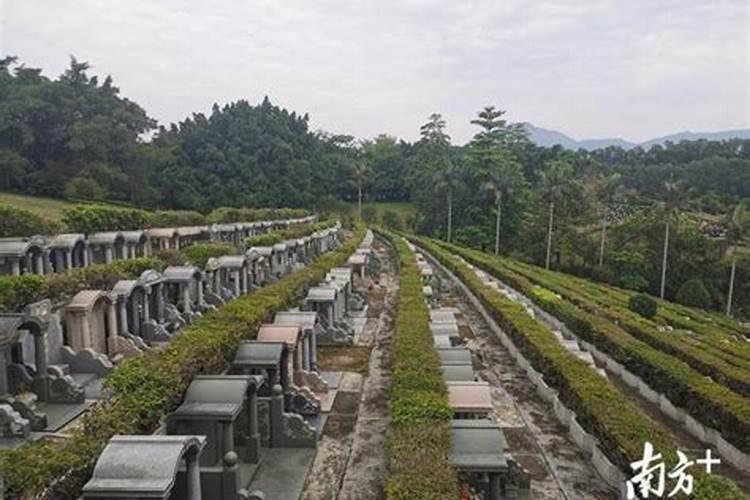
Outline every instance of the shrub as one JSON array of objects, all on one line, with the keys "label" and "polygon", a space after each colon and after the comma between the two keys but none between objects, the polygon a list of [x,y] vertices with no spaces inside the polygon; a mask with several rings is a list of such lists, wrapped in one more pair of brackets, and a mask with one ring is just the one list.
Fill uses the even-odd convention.
[{"label": "shrub", "polygon": [[154,257],[164,262],[166,266],[181,266],[186,264],[187,258],[184,253],[179,250],[173,249],[162,249],[153,253]]},{"label": "shrub", "polygon": [[200,212],[181,210],[154,211],[150,216],[150,226],[155,227],[166,227],[193,226],[206,225],[206,219]]},{"label": "shrub", "polygon": [[201,269],[205,268],[207,261],[211,258],[227,255],[238,254],[237,250],[231,245],[226,243],[198,243],[182,249],[182,252],[191,264],[200,268]]},{"label": "shrub", "polygon": [[401,218],[396,210],[388,209],[383,212],[382,218],[382,222],[385,227],[392,230],[399,231],[403,229],[403,224]]},{"label": "shrub", "polygon": [[77,200],[101,200],[107,197],[107,191],[94,179],[90,177],[79,177],[81,176],[70,179],[65,185],[64,192],[66,198]]},{"label": "shrub", "polygon": [[22,209],[15,208],[11,206],[0,205],[0,237],[23,237],[41,234],[55,234],[61,231],[61,226],[56,222],[44,218],[30,211]]},{"label": "shrub", "polygon": [[701,279],[697,278],[693,278],[683,283],[678,290],[676,295],[675,300],[680,303],[688,306],[706,309],[711,306],[711,295]]},{"label": "shrub", "polygon": [[313,233],[333,226],[335,223],[335,219],[327,219],[313,224],[294,224],[285,229],[273,231],[266,233],[250,237],[245,239],[244,243],[246,247],[253,247],[270,246],[284,241],[284,240],[301,238],[309,235]]},{"label": "shrub", "polygon": [[83,289],[109,289],[119,280],[135,278],[148,269],[162,270],[165,263],[155,258],[141,258],[143,259],[121,260],[108,264],[94,265],[84,268],[75,269],[65,273],[42,275],[0,276],[0,311],[12,312],[21,310],[28,304],[47,298],[51,299],[55,303],[65,301]]},{"label": "shrub", "polygon": [[377,210],[374,206],[368,205],[367,206],[363,206],[362,211],[362,220],[368,224],[373,224],[377,223],[378,214]]},{"label": "shrub", "polygon": [[657,304],[656,300],[647,294],[641,293],[631,297],[628,304],[629,309],[644,318],[651,319],[655,317],[657,313]]},{"label": "shrub", "polygon": [[211,212],[205,217],[208,224],[219,223],[242,222],[252,222],[260,220],[301,218],[310,215],[309,211],[305,209],[279,208],[250,208],[244,207],[240,208],[230,207],[219,207]]},{"label": "shrub", "polygon": [[63,210],[63,221],[71,232],[93,233],[103,231],[128,230],[135,230],[149,227],[150,219],[149,213],[143,210],[92,204],[80,204],[67,209]]}]

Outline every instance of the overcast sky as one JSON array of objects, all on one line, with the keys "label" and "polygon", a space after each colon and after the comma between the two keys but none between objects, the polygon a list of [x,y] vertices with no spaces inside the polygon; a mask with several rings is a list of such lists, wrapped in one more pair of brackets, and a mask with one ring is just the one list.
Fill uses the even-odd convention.
[{"label": "overcast sky", "polygon": [[638,141],[683,130],[703,131],[750,127],[750,0],[493,0],[487,1],[347,0],[0,0],[0,53],[18,55],[28,66],[41,67],[48,76],[57,76],[67,66],[69,53],[92,64],[96,74],[111,74],[125,96],[139,103],[159,122],[178,121],[195,111],[209,112],[212,103],[244,99],[257,103],[266,94],[278,105],[310,114],[312,127],[366,138],[383,132],[413,140],[426,117],[435,110],[444,114],[455,142],[463,143],[474,133],[469,121],[479,108],[490,103],[508,111],[511,121],[527,121],[580,138],[616,136]]}]

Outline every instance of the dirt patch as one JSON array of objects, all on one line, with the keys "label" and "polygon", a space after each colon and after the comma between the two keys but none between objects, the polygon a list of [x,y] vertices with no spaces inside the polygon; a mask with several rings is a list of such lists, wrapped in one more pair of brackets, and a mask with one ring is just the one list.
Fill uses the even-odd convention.
[{"label": "dirt patch", "polygon": [[358,373],[362,375],[366,375],[369,369],[370,347],[364,346],[318,346],[318,365],[320,370],[325,371],[345,371]]}]

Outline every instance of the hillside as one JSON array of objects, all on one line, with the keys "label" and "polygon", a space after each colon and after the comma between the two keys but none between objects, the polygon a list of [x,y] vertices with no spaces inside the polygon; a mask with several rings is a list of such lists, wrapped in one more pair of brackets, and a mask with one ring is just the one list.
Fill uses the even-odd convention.
[{"label": "hillside", "polygon": [[561,132],[536,126],[527,122],[523,124],[530,134],[532,142],[540,146],[548,147],[559,145],[567,149],[578,149],[593,150],[612,146],[616,146],[626,149],[630,149],[638,146],[647,149],[657,144],[663,145],[668,142],[678,143],[683,140],[688,140],[692,141],[701,139],[718,141],[736,138],[745,139],[750,137],[750,129],[738,129],[710,132],[699,132],[685,131],[651,139],[640,143],[630,141],[620,138],[593,138],[577,140]]},{"label": "hillside", "polygon": [[58,221],[60,220],[64,209],[74,205],[70,202],[63,200],[48,198],[23,195],[12,193],[0,192],[0,205],[8,205],[13,207],[27,210],[48,219]]}]

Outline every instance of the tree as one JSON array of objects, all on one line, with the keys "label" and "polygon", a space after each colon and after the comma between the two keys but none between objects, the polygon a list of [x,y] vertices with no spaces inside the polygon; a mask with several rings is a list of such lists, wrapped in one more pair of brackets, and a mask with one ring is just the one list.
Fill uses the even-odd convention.
[{"label": "tree", "polygon": [[438,193],[445,192],[447,204],[447,241],[451,243],[452,231],[453,203],[454,194],[461,181],[461,172],[449,161],[444,167],[436,173],[433,180],[435,192]]},{"label": "tree", "polygon": [[503,204],[506,200],[514,195],[521,190],[525,183],[519,164],[514,161],[510,160],[487,172],[486,179],[482,185],[482,191],[489,194],[493,200],[493,205],[495,212],[495,238],[494,249],[495,255],[499,255],[501,243],[501,220]]},{"label": "tree", "polygon": [[440,113],[433,113],[428,117],[428,121],[420,127],[420,131],[421,141],[431,146],[439,148],[447,148],[450,144],[450,136],[445,131],[447,124]]},{"label": "tree", "polygon": [[361,221],[362,218],[362,199],[363,185],[367,182],[370,172],[366,165],[362,161],[358,161],[353,164],[351,173],[353,181],[357,187],[358,199],[358,216]]},{"label": "tree", "polygon": [[665,294],[669,244],[670,234],[670,228],[672,224],[677,222],[681,208],[686,204],[690,197],[690,189],[682,182],[666,181],[664,185],[663,199],[662,204],[664,216],[665,227],[660,290],[660,298],[664,300]]},{"label": "tree", "polygon": [[607,232],[607,222],[608,212],[610,205],[618,201],[623,191],[622,176],[618,172],[602,178],[598,186],[597,192],[599,205],[601,213],[601,229],[599,258],[598,263],[599,267],[603,267]]},{"label": "tree", "polygon": [[738,204],[731,213],[726,217],[725,222],[727,229],[727,239],[730,245],[731,259],[731,268],[729,286],[726,309],[726,316],[732,316],[732,310],[737,262],[737,250],[742,241],[746,239],[750,233],[750,214],[747,210],[745,204]]},{"label": "tree", "polygon": [[480,188],[483,192],[488,193],[493,201],[493,208],[495,212],[495,240],[494,247],[495,255],[499,254],[502,206],[505,197],[511,195],[523,182],[523,175],[510,148],[514,144],[524,143],[528,141],[528,134],[525,128],[519,124],[511,124],[502,118],[506,111],[487,106],[482,109],[471,123],[480,127],[480,131],[475,134],[469,146],[469,150],[473,164],[471,169],[482,181]]},{"label": "tree", "polygon": [[545,266],[546,270],[550,268],[553,233],[555,211],[555,207],[561,203],[565,195],[569,191],[572,182],[573,170],[572,165],[565,161],[557,160],[548,163],[547,168],[540,174],[542,196],[548,207],[547,250],[546,248]]}]

